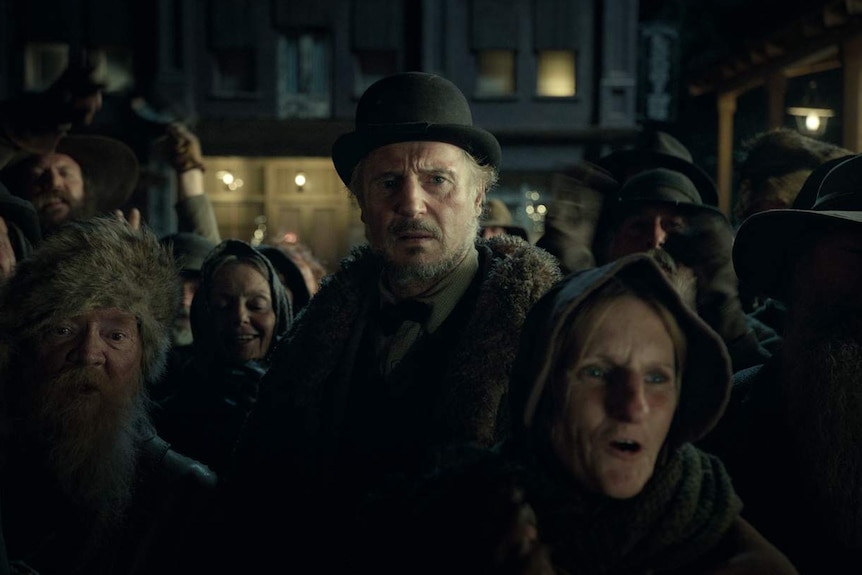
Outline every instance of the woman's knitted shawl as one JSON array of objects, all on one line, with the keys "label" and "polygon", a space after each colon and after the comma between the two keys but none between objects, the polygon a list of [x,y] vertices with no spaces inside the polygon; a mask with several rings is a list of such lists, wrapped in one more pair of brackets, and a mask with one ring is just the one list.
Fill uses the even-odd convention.
[{"label": "woman's knitted shawl", "polygon": [[701,451],[690,444],[685,444],[671,455],[665,464],[660,465],[641,493],[630,499],[614,499],[584,492],[565,472],[544,475],[532,489],[529,499],[536,512],[540,537],[550,548],[553,563],[559,572],[582,575],[662,571],[678,569],[696,561],[716,545],[740,513],[742,505],[732,488],[730,477],[719,459]]}]

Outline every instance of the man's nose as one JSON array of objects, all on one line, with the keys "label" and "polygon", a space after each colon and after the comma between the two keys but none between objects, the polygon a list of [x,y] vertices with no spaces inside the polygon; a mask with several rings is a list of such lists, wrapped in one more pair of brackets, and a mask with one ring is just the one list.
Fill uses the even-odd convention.
[{"label": "man's nose", "polygon": [[246,305],[242,302],[237,302],[231,309],[232,314],[232,318],[235,323],[239,325],[249,322],[250,317]]},{"label": "man's nose", "polygon": [[401,215],[408,217],[415,217],[422,214],[426,211],[425,195],[426,193],[420,182],[414,178],[404,178],[398,194],[398,203],[395,210]]},{"label": "man's nose", "polygon": [[98,329],[89,329],[81,333],[70,354],[70,360],[80,365],[101,365],[105,363],[104,342]]},{"label": "man's nose", "polygon": [[668,234],[664,226],[663,219],[658,216],[653,219],[648,239],[648,249],[657,248],[661,248],[666,242]]},{"label": "man's nose", "polygon": [[46,168],[38,178],[37,183],[41,188],[50,190],[62,187],[63,183],[63,177],[55,170]]}]

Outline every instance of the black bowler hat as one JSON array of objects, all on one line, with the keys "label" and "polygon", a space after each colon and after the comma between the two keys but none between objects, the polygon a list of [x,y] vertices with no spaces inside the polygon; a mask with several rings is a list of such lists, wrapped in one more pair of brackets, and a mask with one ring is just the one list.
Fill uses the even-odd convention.
[{"label": "black bowler hat", "polygon": [[336,169],[343,182],[349,185],[353,171],[358,162],[372,150],[389,144],[413,141],[432,141],[449,143],[467,151],[482,164],[488,164],[498,169],[501,162],[501,149],[498,141],[490,132],[474,126],[468,102],[462,92],[450,81],[440,76],[418,72],[407,72],[386,77],[372,84],[361,97],[356,110],[355,130],[339,137],[333,145],[332,158]]}]

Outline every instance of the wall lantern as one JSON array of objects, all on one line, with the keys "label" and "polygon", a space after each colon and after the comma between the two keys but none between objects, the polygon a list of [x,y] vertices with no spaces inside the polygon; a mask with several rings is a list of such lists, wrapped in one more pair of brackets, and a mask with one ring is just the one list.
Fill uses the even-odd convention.
[{"label": "wall lantern", "polygon": [[244,184],[243,180],[234,176],[232,172],[225,170],[220,170],[216,172],[216,179],[222,183],[226,191],[234,191],[243,186]]},{"label": "wall lantern", "polygon": [[294,182],[297,187],[297,191],[302,192],[307,181],[306,175],[303,172],[299,172],[295,175]]},{"label": "wall lantern", "polygon": [[828,119],[834,116],[835,112],[821,99],[817,90],[816,84],[814,80],[810,81],[801,101],[800,105],[786,108],[787,113],[796,117],[797,127],[800,133],[810,136],[820,136],[824,134],[826,129]]}]

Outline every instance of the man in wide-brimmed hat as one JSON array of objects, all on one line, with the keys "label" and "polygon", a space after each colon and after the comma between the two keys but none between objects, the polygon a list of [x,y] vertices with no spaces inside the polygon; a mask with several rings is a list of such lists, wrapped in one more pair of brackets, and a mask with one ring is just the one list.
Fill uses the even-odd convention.
[{"label": "man in wide-brimmed hat", "polygon": [[743,515],[792,559],[802,573],[837,573],[862,564],[862,388],[862,245],[862,155],[855,155],[834,165],[820,180],[813,205],[804,208],[768,210],[748,217],[738,230],[733,251],[733,260],[740,278],[762,294],[782,301],[787,307],[781,351],[765,364],[737,373],[731,405],[719,427],[705,445],[723,459],[745,504]]},{"label": "man in wide-brimmed hat", "polygon": [[735,371],[761,363],[769,357],[769,351],[759,343],[758,334],[772,334],[767,327],[758,325],[758,332],[753,329],[751,319],[746,316],[739,296],[738,281],[732,262],[733,229],[725,215],[713,205],[704,201],[700,191],[689,176],[675,169],[653,168],[631,176],[612,197],[605,200],[597,228],[594,246],[597,263],[601,265],[632,253],[665,250],[678,265],[691,270],[695,281],[695,297],[697,312],[726,342]]},{"label": "man in wide-brimmed hat", "polygon": [[616,150],[600,158],[595,164],[606,171],[622,184],[635,175],[644,171],[656,168],[662,168],[681,173],[691,181],[697,191],[700,203],[716,206],[718,201],[717,189],[714,181],[702,168],[695,163],[690,152],[684,144],[669,133],[648,126],[638,133],[634,147]]},{"label": "man in wide-brimmed hat", "polygon": [[15,194],[31,202],[38,213],[43,234],[48,235],[64,222],[112,212],[122,206],[129,199],[138,181],[139,167],[135,154],[127,145],[115,139],[97,135],[67,135],[60,140],[53,151],[29,157],[14,166],[6,168],[7,174],[4,178]]},{"label": "man in wide-brimmed hat", "polygon": [[[683,172],[678,161],[668,163],[676,167],[652,167],[627,175],[621,185],[610,172],[594,164],[584,163],[557,177],[566,194],[555,194],[555,206],[570,204],[568,220],[562,223],[553,217],[554,229],[545,232],[549,239],[540,239],[536,245],[551,248],[561,261],[583,266],[603,265],[632,253],[664,251],[674,259],[682,275],[691,275],[698,314],[721,335],[729,349],[734,368],[740,369],[761,363],[769,356],[769,351],[761,345],[757,335],[772,337],[773,333],[768,327],[757,324],[758,332],[751,327],[754,321],[746,316],[739,297],[738,282],[732,263],[733,230],[725,215],[703,197],[715,198],[715,188],[704,179],[699,188],[689,175]],[[663,155],[655,151],[650,157]]]},{"label": "man in wide-brimmed hat", "polygon": [[[606,252],[613,237],[610,226],[622,224],[624,218],[638,212],[630,208],[645,206],[650,195],[655,202],[648,202],[654,207],[661,203],[661,209],[652,210],[647,214],[638,214],[637,236],[629,239],[637,244],[633,247],[617,246],[617,250],[644,251],[664,242],[667,237],[666,230],[674,228],[690,213],[716,208],[718,198],[716,184],[708,174],[694,162],[691,153],[676,137],[648,125],[639,132],[633,147],[615,150],[594,162],[582,161],[562,169],[553,175],[552,198],[547,212],[544,235],[535,243],[556,256],[563,263],[564,272],[572,272],[590,266],[610,261]],[[643,172],[651,172],[651,176],[639,179],[622,195],[619,188]],[[665,189],[643,191],[651,185],[660,185]],[[645,222],[646,215],[651,216],[652,222]]]},{"label": "man in wide-brimmed hat", "polygon": [[[95,114],[101,107],[101,92],[104,86],[93,62],[84,62],[71,66],[44,92],[26,95],[0,103],[0,177],[13,194],[31,202],[37,211],[43,236],[54,232],[63,222],[114,212],[128,200],[137,184],[139,173],[138,158],[128,146],[116,139],[95,135],[71,135],[71,129],[91,124]],[[136,209],[130,215],[130,221],[139,226],[140,213]]]},{"label": "man in wide-brimmed hat", "polygon": [[[355,130],[339,137],[333,147],[333,164],[359,205],[369,245],[356,250],[324,284],[299,317],[266,378],[237,466],[247,480],[239,483],[267,501],[245,509],[314,510],[311,518],[291,522],[308,536],[327,521],[353,529],[354,505],[393,478],[420,473],[441,448],[456,441],[491,446],[508,432],[503,408],[507,378],[517,346],[521,324],[529,307],[561,276],[553,257],[517,237],[506,235],[485,240],[477,236],[486,193],[496,180],[501,158],[500,144],[491,133],[474,125],[467,99],[453,83],[439,75],[411,72],[386,77],[368,88],[357,105]],[[267,523],[258,519],[240,525]]]}]

